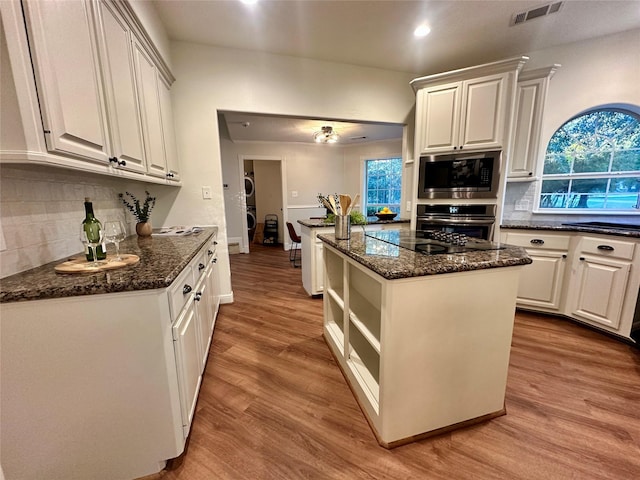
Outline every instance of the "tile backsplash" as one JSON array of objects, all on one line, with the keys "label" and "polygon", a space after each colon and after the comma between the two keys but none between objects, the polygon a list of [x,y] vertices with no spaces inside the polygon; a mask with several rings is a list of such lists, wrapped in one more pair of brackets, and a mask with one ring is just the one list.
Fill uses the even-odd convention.
[{"label": "tile backsplash", "polygon": [[84,197],[90,197],[93,204],[95,216],[102,221],[112,218],[127,221],[131,221],[118,198],[118,193],[124,191],[120,180],[93,174],[40,166],[2,165],[0,169],[0,279],[16,273],[81,252],[83,247],[79,239],[79,226],[85,216],[84,207]]}]

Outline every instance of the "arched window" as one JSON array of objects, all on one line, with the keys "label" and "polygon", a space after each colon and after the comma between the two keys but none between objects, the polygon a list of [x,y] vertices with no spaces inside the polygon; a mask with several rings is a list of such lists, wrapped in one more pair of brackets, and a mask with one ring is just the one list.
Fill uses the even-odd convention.
[{"label": "arched window", "polygon": [[551,138],[547,147],[544,163],[539,209],[549,211],[599,211],[638,212],[640,208],[640,117],[632,112],[613,109],[599,109],[574,117],[559,128]]}]

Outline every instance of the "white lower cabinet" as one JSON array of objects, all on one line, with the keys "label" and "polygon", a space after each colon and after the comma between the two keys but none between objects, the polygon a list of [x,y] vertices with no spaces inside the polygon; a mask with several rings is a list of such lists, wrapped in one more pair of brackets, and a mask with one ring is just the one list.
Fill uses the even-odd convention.
[{"label": "white lower cabinet", "polygon": [[[569,303],[569,309],[572,316],[589,322],[616,330],[620,327],[627,289],[634,247],[633,243],[614,240],[590,237],[583,237],[580,242],[572,282],[576,287],[570,292]],[[629,291],[630,303],[633,292]]]},{"label": "white lower cabinet", "polygon": [[1,375],[2,399],[0,441],[3,472],[7,480],[74,479],[111,480],[115,478],[138,478],[163,470],[166,460],[179,456],[184,450],[194,413],[212,334],[219,293],[215,276],[215,236],[199,252],[168,288],[8,303],[1,304]]},{"label": "white lower cabinet", "polygon": [[198,329],[198,320],[194,306],[195,302],[192,298],[172,327],[180,397],[181,415],[185,439],[188,435],[194,413],[202,376],[201,377],[202,365],[200,359],[201,341]]},{"label": "white lower cabinet", "polygon": [[520,279],[517,299],[518,305],[526,305],[552,311],[559,311],[561,296],[567,261],[570,237],[562,234],[531,232],[522,233],[505,231],[502,238],[504,243],[525,247],[534,262],[526,267]]},{"label": "white lower cabinet", "polygon": [[562,232],[502,229],[502,239],[504,243],[525,247],[533,260],[532,264],[524,268],[518,291],[517,306],[526,309],[564,315],[629,339],[640,285],[640,251],[638,239],[603,235],[593,235],[576,232]]}]

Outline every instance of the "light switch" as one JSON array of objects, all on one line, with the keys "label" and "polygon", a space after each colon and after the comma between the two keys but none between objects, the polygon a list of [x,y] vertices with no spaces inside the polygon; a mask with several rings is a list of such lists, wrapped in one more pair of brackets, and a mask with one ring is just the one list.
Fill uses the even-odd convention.
[{"label": "light switch", "polygon": [[203,186],[202,189],[202,198],[205,199],[212,199],[212,190],[210,186]]},{"label": "light switch", "polygon": [[297,198],[298,196],[298,191],[291,191],[291,194],[292,198]]}]

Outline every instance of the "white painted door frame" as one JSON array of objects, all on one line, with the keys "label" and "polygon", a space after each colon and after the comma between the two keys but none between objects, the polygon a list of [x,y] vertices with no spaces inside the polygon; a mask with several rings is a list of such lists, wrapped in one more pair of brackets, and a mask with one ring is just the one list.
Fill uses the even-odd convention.
[{"label": "white painted door frame", "polygon": [[286,228],[286,223],[288,220],[287,188],[286,175],[286,158],[279,156],[250,155],[238,154],[239,190],[242,195],[241,209],[242,233],[242,243],[240,246],[241,253],[249,253],[249,245],[248,232],[246,196],[244,184],[244,161],[247,160],[261,161],[265,160],[270,161],[280,161],[280,168],[282,188],[281,197],[282,195],[282,206],[283,234],[284,238],[283,245],[284,249],[288,250],[288,232]]}]

